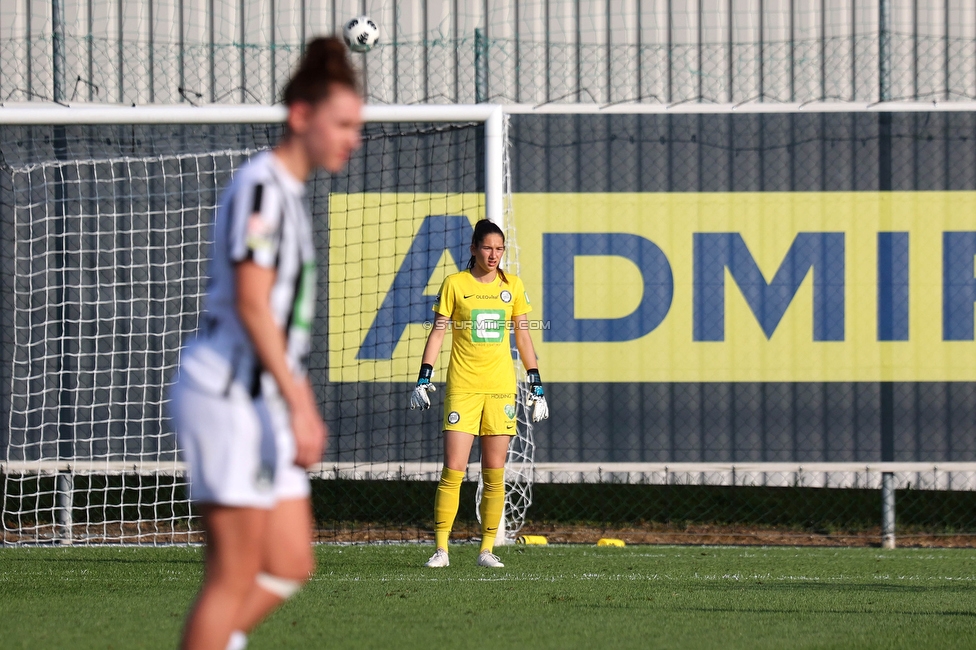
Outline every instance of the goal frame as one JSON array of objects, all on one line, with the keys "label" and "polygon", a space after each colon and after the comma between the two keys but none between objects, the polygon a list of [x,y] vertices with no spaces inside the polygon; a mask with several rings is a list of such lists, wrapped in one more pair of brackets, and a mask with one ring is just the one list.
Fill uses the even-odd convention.
[{"label": "goal frame", "polygon": [[[218,106],[157,105],[153,106],[23,104],[0,106],[0,126],[164,125],[169,124],[272,124],[285,122],[288,112],[285,106],[230,105]],[[503,107],[495,104],[471,104],[429,105],[367,105],[363,107],[363,120],[367,123],[484,123],[484,180],[485,216],[507,232],[505,195],[506,187],[506,119]],[[66,460],[11,461],[0,458],[0,475],[29,474],[56,476],[57,527],[61,534],[58,542],[72,544],[72,504],[74,500],[71,476],[81,475],[115,476],[129,474],[148,476],[177,476],[185,473],[186,467],[182,461],[92,461]],[[403,473],[402,463],[377,463],[361,471],[352,463],[321,462],[308,469],[311,477],[328,479],[355,475],[393,478]],[[509,504],[506,498],[506,508],[499,526],[498,543],[503,544],[511,540],[505,535]],[[441,462],[424,462],[421,475],[439,477]],[[531,421],[524,425],[531,441]],[[523,474],[531,482],[531,472]]]}]

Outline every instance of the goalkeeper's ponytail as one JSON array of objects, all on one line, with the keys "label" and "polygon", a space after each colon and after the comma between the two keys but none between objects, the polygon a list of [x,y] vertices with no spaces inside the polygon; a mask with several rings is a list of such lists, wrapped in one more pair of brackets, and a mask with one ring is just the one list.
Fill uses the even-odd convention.
[{"label": "goalkeeper's ponytail", "polygon": [[[490,234],[496,234],[501,237],[504,245],[505,239],[504,233],[497,224],[487,219],[480,219],[475,225],[471,243],[471,247],[475,249],[479,248],[482,244],[486,236]],[[475,256],[472,254],[467,265],[467,270],[471,270],[475,267],[476,261]],[[497,271],[504,283],[508,283],[507,277],[501,267],[497,267]]]}]

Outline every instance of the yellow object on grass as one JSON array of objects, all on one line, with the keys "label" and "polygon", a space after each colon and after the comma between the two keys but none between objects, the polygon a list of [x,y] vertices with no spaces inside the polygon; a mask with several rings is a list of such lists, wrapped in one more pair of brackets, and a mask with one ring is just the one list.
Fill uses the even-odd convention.
[{"label": "yellow object on grass", "polygon": [[603,546],[624,547],[625,543],[623,540],[611,538],[602,538],[597,541],[597,546]]}]

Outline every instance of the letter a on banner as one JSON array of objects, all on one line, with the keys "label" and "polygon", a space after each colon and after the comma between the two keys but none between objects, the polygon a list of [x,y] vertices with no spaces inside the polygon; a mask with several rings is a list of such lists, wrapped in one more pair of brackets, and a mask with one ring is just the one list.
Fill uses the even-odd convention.
[{"label": "letter a on banner", "polygon": [[432,301],[424,292],[445,250],[449,252],[458,268],[464,268],[469,257],[469,250],[473,229],[468,218],[462,215],[438,215],[425,218],[387,293],[377,314],[357,354],[357,359],[390,359],[408,324],[424,322],[433,318]]}]

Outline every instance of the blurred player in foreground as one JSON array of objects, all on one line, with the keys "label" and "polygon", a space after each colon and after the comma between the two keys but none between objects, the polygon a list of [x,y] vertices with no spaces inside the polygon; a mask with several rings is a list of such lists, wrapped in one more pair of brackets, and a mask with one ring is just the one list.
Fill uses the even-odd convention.
[{"label": "blurred player in foreground", "polygon": [[534,423],[549,416],[526,314],[532,310],[521,280],[498,267],[505,251],[504,233],[494,222],[484,219],[476,223],[470,249],[471,257],[466,270],[448,276],[442,284],[434,307],[435,317],[424,351],[418,383],[411,396],[411,408],[430,408],[429,393],[435,390],[431,380],[435,363],[448,327],[452,328],[452,347],[446,385],[444,412],[444,466],[435,497],[435,533],[437,550],[425,566],[444,567],[449,565],[448,542],[459,505],[459,495],[474,438],[480,436],[483,489],[480,507],[482,534],[478,565],[488,567],[504,567],[499,558],[492,553],[505,498],[504,467],[510,442],[516,432],[516,378],[509,345],[509,331],[514,328],[516,345],[526,369],[529,385],[529,410]]},{"label": "blurred player in foreground", "polygon": [[186,622],[182,642],[183,649],[245,648],[246,633],[305,583],[314,569],[309,481],[304,470],[321,460],[328,434],[306,373],[316,282],[312,224],[305,197],[305,182],[318,167],[338,173],[361,143],[362,105],[355,73],[342,42],[335,38],[313,39],[282,95],[288,110],[286,133],[271,151],[258,154],[239,169],[219,202],[215,222],[210,277],[199,334],[183,351],[179,379],[172,391],[172,408],[179,444],[189,468],[191,496],[198,504],[206,539],[205,580]]}]

